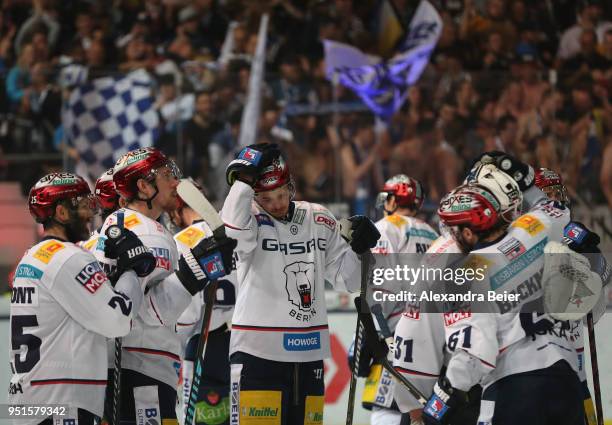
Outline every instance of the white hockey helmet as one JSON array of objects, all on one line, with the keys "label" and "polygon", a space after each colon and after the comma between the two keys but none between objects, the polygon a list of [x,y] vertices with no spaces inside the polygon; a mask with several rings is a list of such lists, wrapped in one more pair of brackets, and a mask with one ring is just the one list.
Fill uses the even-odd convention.
[{"label": "white hockey helmet", "polygon": [[499,212],[501,217],[507,222],[511,222],[520,215],[520,210],[523,199],[523,196],[516,181],[511,176],[500,170],[493,164],[485,164],[478,168],[471,177],[470,183],[475,183],[488,189],[495,197],[500,204]]}]

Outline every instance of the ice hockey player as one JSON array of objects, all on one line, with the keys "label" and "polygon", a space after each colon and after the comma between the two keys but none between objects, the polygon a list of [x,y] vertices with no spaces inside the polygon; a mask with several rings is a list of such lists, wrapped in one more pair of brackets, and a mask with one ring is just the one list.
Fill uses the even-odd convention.
[{"label": "ice hockey player", "polygon": [[[424,253],[438,237],[437,232],[425,222],[416,217],[424,200],[425,194],[420,182],[403,174],[399,174],[387,180],[377,198],[377,206],[383,209],[384,217],[375,224],[381,235],[376,247],[371,251],[375,254],[383,255],[392,254],[407,254]],[[393,397],[393,389],[396,384],[391,375],[375,362],[369,368],[369,373],[362,403],[364,408],[373,410],[369,421],[372,425],[393,424],[401,424],[402,416]],[[402,313],[404,312],[405,302],[388,302],[381,302],[381,315],[375,316],[375,320],[385,320],[387,325],[385,330],[393,333]],[[367,350],[363,350],[360,357],[360,362],[371,362],[367,355]],[[402,257],[395,255],[390,255],[388,259],[392,262],[402,261]],[[413,413],[415,420],[420,415],[417,411]],[[352,357],[353,350],[349,349],[349,356]]]},{"label": "ice hockey player", "polygon": [[[231,273],[217,281],[216,298],[212,313],[204,360],[204,367],[200,382],[198,399],[195,418],[204,417],[214,420],[218,425],[229,423],[229,400],[230,374],[229,355],[230,331],[228,325],[231,321],[236,300],[236,273],[234,267]],[[183,406],[186,407],[190,391],[193,374],[193,366],[200,337],[201,322],[205,305],[203,296],[205,292],[201,291],[193,297],[189,306],[178,319],[177,332],[182,336],[187,345],[183,350],[181,370],[182,376]],[[170,213],[173,224],[181,230],[174,236],[179,252],[184,253],[195,247],[200,241],[212,235],[212,231],[204,220],[178,196],[178,209]]]},{"label": "ice hockey player", "polygon": [[[103,223],[109,215],[120,207],[120,198],[116,191],[112,177],[113,169],[111,168],[103,173],[97,180],[95,184],[94,193],[98,206],[101,211],[101,217]],[[96,228],[91,234],[88,239],[80,243],[81,246],[90,251],[94,251],[100,234],[100,229]]]},{"label": "ice hockey player", "polygon": [[[85,180],[76,175],[68,173],[52,173],[41,178],[30,190],[28,201],[30,213],[37,222],[44,226],[43,239],[27,251],[17,267],[12,287],[11,310],[11,367],[13,374],[9,386],[9,403],[15,405],[32,404],[70,406],[70,410],[56,409],[49,413],[49,418],[24,416],[20,422],[26,425],[38,423],[49,425],[55,423],[50,416],[64,414],[61,420],[93,425],[102,417],[104,394],[107,383],[107,339],[125,335],[130,331],[131,323],[143,300],[143,294],[134,271],[126,267],[116,281],[114,290],[94,255],[75,244],[88,237],[90,221],[94,218],[95,201]],[[143,247],[136,238],[132,247]],[[125,253],[122,246],[117,244],[118,251]]]},{"label": "ice hockey player", "polygon": [[[602,275],[602,284],[607,285],[610,280],[610,274],[609,267],[598,246],[600,241],[599,235],[589,230],[583,223],[571,221],[564,229],[564,242],[577,252],[588,254],[588,258],[594,270],[600,270]],[[545,168],[540,168],[535,171],[535,185],[539,188],[551,199],[567,207],[571,206],[567,191],[560,175],[553,170]],[[577,336],[574,342],[578,359],[578,375],[582,385],[584,402],[585,420],[586,425],[596,425],[596,418],[594,404],[589,390],[586,376],[584,356],[584,342],[583,329],[577,327]],[[603,296],[599,308],[605,308]],[[595,257],[600,260],[593,264]],[[600,316],[601,312],[594,317]]]},{"label": "ice hockey player", "polygon": [[[459,187],[444,198],[438,211],[441,221],[450,228],[453,236],[464,251],[470,253],[468,260],[471,267],[486,266],[486,281],[479,282],[479,286],[493,289],[495,295],[505,294],[505,298],[487,302],[486,306],[493,312],[485,313],[470,308],[462,310],[452,321],[445,322],[446,345],[452,353],[445,376],[434,385],[434,393],[423,411],[425,423],[452,423],[453,413],[459,411],[467,401],[467,392],[478,382],[484,387],[479,422],[501,424],[539,424],[544,423],[571,424],[582,423],[583,411],[580,383],[576,374],[577,363],[572,340],[572,331],[565,322],[544,316],[541,308],[544,256],[545,247],[552,241],[561,241],[564,227],[569,222],[569,209],[551,201],[534,203],[529,212],[516,219],[509,225],[509,217],[500,210],[500,194],[476,184],[467,184]],[[534,170],[508,156],[493,158],[497,165],[518,181],[517,193],[526,193],[533,188]]]},{"label": "ice hockey player", "polygon": [[375,246],[380,234],[372,222],[364,216],[352,217],[352,238],[349,243],[342,238],[338,223],[332,214],[321,205],[300,201],[293,201],[294,187],[288,168],[276,145],[261,144],[245,147],[227,167],[226,178],[231,187],[221,212],[229,235],[238,239],[237,255],[238,295],[232,325],[230,349],[231,377],[231,424],[258,424],[263,416],[281,424],[323,423],[323,359],[330,355],[325,299],[325,280],[339,290],[358,291],[360,283],[360,261],[357,254],[363,254]]},{"label": "ice hockey player", "polygon": [[[395,354],[393,361],[395,369],[404,375],[426,395],[431,395],[434,383],[444,374],[444,348],[445,343],[444,326],[445,321],[452,320],[453,315],[444,315],[435,302],[424,301],[407,303],[396,327],[394,336]],[[515,210],[520,202],[516,195],[512,178],[492,164],[481,169],[470,177],[473,181],[500,193],[501,202],[500,209],[508,214]],[[443,269],[462,255],[462,250],[447,229],[442,236],[435,241],[422,258],[424,266],[431,269]],[[422,407],[414,397],[401,385],[396,385],[394,397],[402,412],[410,412],[413,424],[421,423]],[[470,393],[470,403],[453,417],[453,424],[475,424],[479,409],[480,387],[474,387]],[[433,287],[433,282],[422,281],[410,288],[417,295]]]},{"label": "ice hockey player", "polygon": [[[180,257],[172,235],[156,221],[164,211],[169,212],[176,208],[179,172],[175,165],[159,150],[152,148],[143,148],[129,152],[121,157],[114,166],[113,179],[116,190],[125,201],[126,207],[118,210],[124,214],[124,227],[138,236],[155,258],[155,271],[139,281],[146,295],[132,330],[123,340],[120,413],[122,422],[137,423],[148,421],[176,420],[175,404],[177,399],[178,373],[180,365],[180,339],[175,330],[177,319],[187,307],[195,294],[202,290],[210,279],[215,279],[229,273],[235,241],[228,238],[218,241],[206,238]],[[113,273],[118,264],[105,256],[103,249],[111,240],[107,238],[103,243],[98,243],[95,253],[100,262]],[[105,234],[107,228],[117,223],[117,211],[106,218],[100,234]],[[112,400],[112,392],[107,391],[107,410]],[[215,270],[219,272],[209,275],[209,270]],[[213,265],[204,262],[213,261]]]}]

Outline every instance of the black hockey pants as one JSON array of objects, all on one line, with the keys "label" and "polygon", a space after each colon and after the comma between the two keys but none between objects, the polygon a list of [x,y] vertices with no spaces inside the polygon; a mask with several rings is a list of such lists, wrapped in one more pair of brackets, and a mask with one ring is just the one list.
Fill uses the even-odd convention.
[{"label": "black hockey pants", "polygon": [[231,367],[231,376],[230,399],[231,403],[230,420],[231,425],[256,425],[266,418],[266,424],[275,425],[323,425],[324,384],[323,375],[323,361],[296,363],[272,361],[256,357],[242,352],[232,354],[230,359]]},{"label": "black hockey pants", "polygon": [[508,376],[491,385],[484,391],[481,404],[481,422],[485,412],[489,411],[493,413],[492,423],[496,425],[574,425],[583,423],[584,418],[583,394],[580,382],[577,375],[565,361],[560,361],[547,368]]}]

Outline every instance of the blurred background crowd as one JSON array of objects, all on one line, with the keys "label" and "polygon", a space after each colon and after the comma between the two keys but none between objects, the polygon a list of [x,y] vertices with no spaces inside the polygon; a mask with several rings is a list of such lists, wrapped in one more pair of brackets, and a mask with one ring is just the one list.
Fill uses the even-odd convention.
[{"label": "blurred background crowd", "polygon": [[[269,12],[264,93],[257,140],[281,143],[297,185],[297,196],[313,202],[345,202],[352,212],[368,212],[386,177],[402,172],[424,182],[430,208],[462,179],[471,159],[484,150],[505,150],[536,166],[550,167],[563,175],[573,201],[587,205],[612,204],[612,2],[587,0],[434,0],[444,24],[441,40],[418,84],[410,89],[407,101],[388,123],[378,122],[350,91],[325,79],[323,39],[337,40],[378,56],[376,37],[381,30],[377,16],[378,0],[3,0],[0,28],[0,180],[20,181],[25,191],[41,174],[79,162],[77,151],[63,140],[61,109],[69,87],[64,71],[77,63],[85,67],[88,79],[145,69],[155,78],[155,105],[164,126],[156,144],[179,162],[184,173],[201,182],[212,199],[224,199],[224,168],[236,148],[261,13]],[[407,24],[417,2],[407,0],[390,0]]]}]

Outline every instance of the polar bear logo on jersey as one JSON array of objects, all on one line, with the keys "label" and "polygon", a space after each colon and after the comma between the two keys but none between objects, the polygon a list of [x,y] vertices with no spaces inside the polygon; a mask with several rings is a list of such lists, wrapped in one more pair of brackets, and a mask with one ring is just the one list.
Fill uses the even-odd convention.
[{"label": "polar bear logo on jersey", "polygon": [[310,311],[313,302],[315,298],[314,289],[314,263],[310,262],[304,262],[300,261],[287,265],[283,270],[286,276],[286,288],[288,295],[288,300],[302,311]]}]

